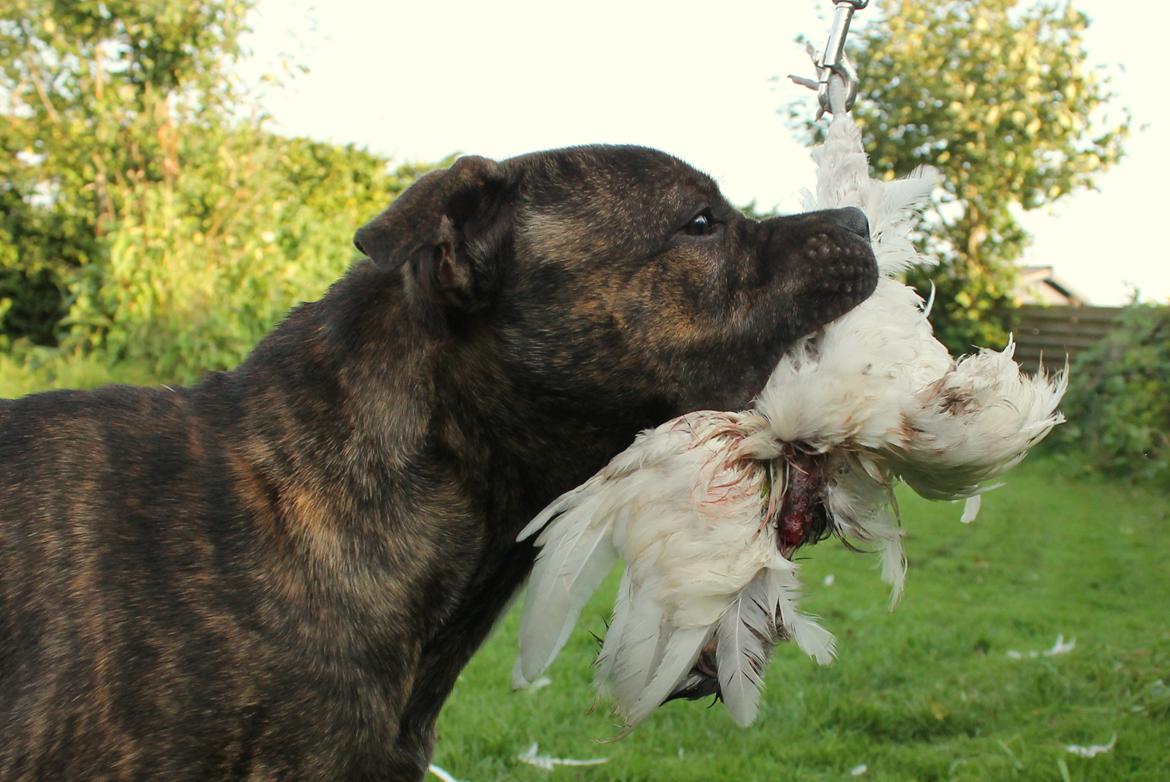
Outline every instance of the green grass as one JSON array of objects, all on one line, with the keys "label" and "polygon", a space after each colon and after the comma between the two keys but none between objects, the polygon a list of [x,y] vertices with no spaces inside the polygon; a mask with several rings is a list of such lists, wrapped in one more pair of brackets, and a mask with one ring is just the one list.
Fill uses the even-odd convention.
[{"label": "green grass", "polygon": [[[589,631],[602,634],[616,584],[616,573],[584,613],[567,648],[550,671],[553,685],[534,692],[511,692],[508,680],[516,646],[518,614],[514,609],[464,672],[441,718],[435,763],[464,780],[544,780],[550,774],[515,760],[535,740],[542,754],[574,758],[609,757],[605,766],[555,769],[555,777],[588,780],[852,780],[851,769],[865,763],[862,780],[1170,780],[1170,497],[1139,487],[1067,477],[1049,461],[1029,462],[1012,474],[1007,486],[986,496],[979,521],[968,527],[957,522],[961,506],[902,496],[910,565],[905,598],[893,614],[886,613],[887,592],[875,573],[876,557],[851,554],[830,540],[807,552],[805,608],[819,614],[840,640],[840,659],[821,669],[792,647],[782,647],[769,668],[763,709],[752,729],[732,725],[720,705],[671,702],[626,738],[604,744],[617,730],[605,706],[592,710],[591,667],[596,648]],[[1050,649],[1059,634],[1077,641],[1070,654],[1015,660],[1007,652]],[[1087,760],[1068,753],[1065,744],[1103,744],[1117,734],[1114,751]]]}]

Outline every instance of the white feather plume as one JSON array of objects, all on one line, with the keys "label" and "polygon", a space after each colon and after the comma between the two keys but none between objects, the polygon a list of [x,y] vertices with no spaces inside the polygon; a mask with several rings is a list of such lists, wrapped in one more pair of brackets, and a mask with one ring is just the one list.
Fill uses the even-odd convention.
[{"label": "white feather plume", "polygon": [[612,620],[597,661],[598,683],[630,727],[643,719],[683,683],[693,680],[692,668],[712,643],[720,693],[733,720],[745,726],[757,717],[764,668],[777,641],[787,639],[821,664],[835,656],[834,636],[799,610],[798,567],[782,555],[775,519],[788,485],[785,464],[797,469],[795,452],[819,461],[830,525],[839,537],[877,548],[893,605],[903,591],[906,562],[892,489],[899,479],[928,499],[970,498],[962,519],[972,521],[987,483],[1019,462],[1062,418],[1056,408],[1066,388],[1066,374],[1025,376],[1013,360],[1014,345],[954,360],[933,336],[922,299],[892,277],[912,266],[932,263],[917,254],[909,234],[916,207],[935,187],[938,176],[927,168],[892,183],[870,179],[858,129],[843,111],[834,116],[825,144],[814,151],[819,173],[815,192],[805,192],[807,209],[859,206],[867,215],[881,279],[869,300],[798,344],[781,359],[750,412],[694,412],[646,432],[589,481],[557,499],[523,530],[521,539],[540,531],[538,556],[525,602],[515,680],[521,685],[538,677],[561,650],[584,605],[619,556],[626,564]]},{"label": "white feather plume", "polygon": [[717,666],[720,689],[729,714],[736,723],[746,726],[753,722],[758,712],[760,692],[764,685],[764,670],[777,636],[774,603],[769,602],[768,578],[765,573],[759,573],[740,594],[719,622],[717,634]]}]

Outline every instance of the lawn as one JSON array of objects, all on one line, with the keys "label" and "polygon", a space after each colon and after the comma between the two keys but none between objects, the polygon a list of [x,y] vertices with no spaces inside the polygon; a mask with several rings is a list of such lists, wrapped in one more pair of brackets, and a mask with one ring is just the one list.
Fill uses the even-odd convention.
[{"label": "lawn", "polygon": [[[589,633],[602,633],[616,583],[616,573],[585,612],[569,645],[550,671],[551,685],[533,692],[512,692],[508,681],[516,644],[518,612],[513,609],[461,677],[441,720],[435,763],[462,780],[633,780],[1170,780],[1170,497],[1139,487],[1071,477],[1051,461],[1037,460],[1018,468],[1005,487],[987,496],[976,524],[959,524],[960,506],[901,497],[910,563],[905,599],[892,615],[875,569],[876,557],[852,554],[829,540],[808,551],[803,568],[807,607],[840,637],[840,657],[834,665],[821,669],[793,648],[781,648],[769,669],[764,706],[754,727],[740,730],[717,704],[710,709],[705,702],[668,704],[626,738],[612,742],[616,725],[604,705],[592,710],[591,666],[596,646]],[[535,741],[541,753],[563,758],[609,758],[605,765],[540,770],[516,760]],[[1113,751],[1085,759],[1065,751],[1066,745],[1106,744],[1116,735]],[[1066,653],[1048,654],[1062,635]]]}]

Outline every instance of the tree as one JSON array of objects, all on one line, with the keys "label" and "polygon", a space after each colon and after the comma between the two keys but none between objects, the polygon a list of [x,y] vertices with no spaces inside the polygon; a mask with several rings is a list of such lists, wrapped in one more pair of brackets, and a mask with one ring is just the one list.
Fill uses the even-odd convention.
[{"label": "tree", "polygon": [[220,116],[229,100],[226,66],[239,54],[239,40],[249,3],[241,0],[190,3],[179,0],[11,0],[0,22],[0,115],[0,198],[5,208],[0,247],[0,332],[53,344],[70,303],[69,285],[77,272],[103,258],[102,238],[117,220],[114,190],[132,181],[162,181],[173,174],[178,125]]},{"label": "tree", "polygon": [[187,380],[206,370],[233,366],[294,303],[318,296],[354,258],[351,233],[428,167],[407,165],[392,172],[386,159],[367,151],[272,134],[238,89],[231,75],[251,0],[14,0],[14,14],[0,18],[0,219],[0,342],[57,346],[66,351],[99,354],[111,362],[131,360],[161,378]]},{"label": "tree", "polygon": [[[939,338],[955,352],[968,352],[972,346],[1001,346],[1006,340],[1013,304],[1014,265],[1029,239],[1016,214],[1054,201],[1079,188],[1091,187],[1096,176],[1121,158],[1128,120],[1108,117],[1112,95],[1103,79],[1089,67],[1082,37],[1089,19],[1067,3],[1031,5],[1014,0],[966,0],[950,3],[896,0],[872,23],[850,37],[848,48],[861,76],[861,94],[852,112],[862,129],[872,168],[886,179],[904,175],[921,165],[931,165],[941,170],[946,193],[921,242],[941,263],[940,268],[910,275],[919,291],[938,286],[933,319]],[[810,102],[802,99],[785,108],[792,123],[811,139],[819,139],[824,130],[810,115]]]}]

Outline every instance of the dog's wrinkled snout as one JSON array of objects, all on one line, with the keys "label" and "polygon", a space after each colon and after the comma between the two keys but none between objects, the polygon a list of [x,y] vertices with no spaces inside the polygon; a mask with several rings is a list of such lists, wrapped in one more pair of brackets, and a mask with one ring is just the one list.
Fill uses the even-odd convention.
[{"label": "dog's wrinkled snout", "polygon": [[763,245],[765,260],[761,265],[764,274],[778,276],[789,304],[787,319],[794,333],[804,335],[842,315],[866,299],[877,287],[878,271],[867,218],[859,208],[846,207],[773,218],[758,224],[769,233]]},{"label": "dog's wrinkled snout", "polygon": [[863,211],[856,207],[846,207],[830,210],[826,210],[823,214],[825,218],[850,231],[869,240],[870,236],[869,223]]}]

